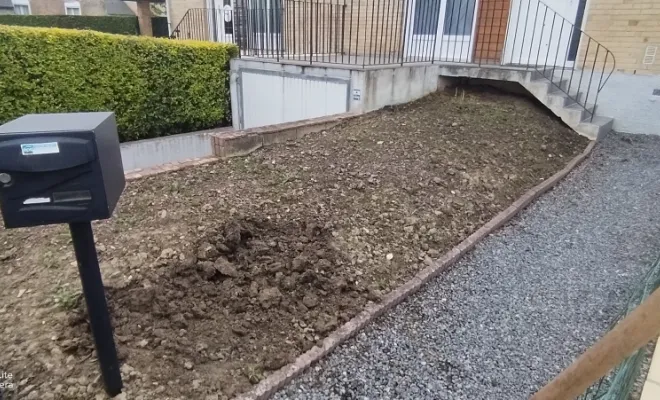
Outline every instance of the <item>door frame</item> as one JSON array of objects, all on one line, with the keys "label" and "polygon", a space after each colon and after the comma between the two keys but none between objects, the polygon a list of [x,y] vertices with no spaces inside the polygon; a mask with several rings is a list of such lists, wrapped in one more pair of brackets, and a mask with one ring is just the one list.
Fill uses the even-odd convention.
[{"label": "door frame", "polygon": [[[474,54],[474,49],[477,37],[476,35],[478,11],[481,1],[475,0],[472,21],[472,26],[470,35],[460,35],[444,34],[445,20],[447,13],[448,0],[440,0],[438,20],[437,26],[434,34],[428,34],[422,35],[414,34],[415,14],[415,8],[417,0],[410,0],[408,3],[408,17],[406,22],[408,27],[405,34],[404,41],[406,44],[404,53],[406,57],[423,57],[427,58],[432,55],[432,60],[422,60],[426,61],[457,62],[472,62]],[[458,45],[462,46],[466,43],[469,43],[465,52],[462,47],[457,58]],[[453,52],[449,53],[450,46],[453,46]],[[429,45],[433,46],[429,52]]]},{"label": "door frame", "polygon": [[[234,1],[230,1],[229,9],[224,3],[224,0],[206,0],[207,10],[211,11],[207,14],[209,30],[209,35],[212,41],[226,43],[234,43],[236,25],[234,20],[235,18],[234,7],[231,5]],[[226,32],[226,23],[231,22],[231,33]],[[228,12],[232,21],[226,21],[225,18]]]},{"label": "door frame", "polygon": [[[446,17],[447,7],[441,5],[441,12],[440,17],[442,20],[442,24],[439,23],[438,32],[438,36],[442,39],[439,48],[436,44],[436,53],[433,58],[444,62],[458,62],[469,63],[473,61],[475,44],[477,39],[477,21],[479,8],[481,1],[475,0],[473,12],[471,30],[470,35],[460,35],[444,34],[444,21]],[[453,43],[453,50],[450,57],[450,53],[443,54],[445,50],[449,50]],[[459,40],[461,48],[457,58],[456,52],[458,48]],[[466,42],[468,45],[465,52],[463,46]],[[448,0],[442,0],[444,4]]]},{"label": "door frame", "polygon": [[[579,49],[579,42],[574,41],[576,29],[566,25],[571,23],[569,19],[562,17],[561,12],[573,12],[573,10],[557,10],[543,2],[538,1],[530,3],[523,0],[511,0],[510,7],[509,24],[500,63],[506,65],[531,66],[537,67],[542,66],[552,67],[554,69],[561,67],[572,68],[575,63],[571,58],[571,48],[576,45],[575,50]],[[580,14],[580,6],[581,0],[574,4],[576,17]],[[515,20],[521,21],[515,26],[510,22]],[[569,1],[561,4],[573,6]],[[538,7],[542,3],[546,8]],[[520,18],[523,14],[527,18]]]},{"label": "door frame", "polygon": [[[284,18],[286,0],[246,0],[247,4],[247,9],[252,13],[255,9],[259,10],[258,4],[263,2],[267,6],[262,10],[275,10],[272,6],[273,2],[277,2],[280,4],[279,23],[279,32],[275,32],[271,30],[274,18],[268,12],[263,17],[257,14],[256,18],[252,18],[252,15],[248,17],[251,22],[248,26],[248,35],[252,35],[252,41],[254,46],[259,49],[260,53],[263,55],[280,52],[284,46],[283,40]],[[258,31],[261,26],[266,27],[264,31]],[[264,19],[259,21],[260,17]]]}]

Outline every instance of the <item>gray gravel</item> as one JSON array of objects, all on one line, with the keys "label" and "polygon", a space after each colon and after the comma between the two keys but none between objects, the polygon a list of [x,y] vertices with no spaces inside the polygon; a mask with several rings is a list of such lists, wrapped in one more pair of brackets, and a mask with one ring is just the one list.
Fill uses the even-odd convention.
[{"label": "gray gravel", "polygon": [[573,359],[606,331],[660,249],[660,137],[612,135],[596,147],[592,156],[553,191],[531,206],[510,224],[487,239],[447,273],[427,285],[424,289],[378,320],[275,396],[278,400],[287,399],[524,399],[568,365]]}]

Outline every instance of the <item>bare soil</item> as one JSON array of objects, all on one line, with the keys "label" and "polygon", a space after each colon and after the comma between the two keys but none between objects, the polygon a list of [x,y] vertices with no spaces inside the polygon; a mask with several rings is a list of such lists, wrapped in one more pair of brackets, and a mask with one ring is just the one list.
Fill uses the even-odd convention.
[{"label": "bare soil", "polygon": [[[94,225],[128,399],[224,399],[246,390],[269,373],[285,365],[365,307],[367,303],[374,302],[469,235],[529,189],[558,170],[586,146],[586,141],[527,99],[499,93],[468,91],[464,97],[440,92],[413,103],[369,114],[298,141],[267,147],[251,155],[130,182],[114,218]],[[0,372],[10,372],[18,389],[8,396],[32,399],[104,399],[68,231],[65,225],[39,228],[0,231]]]}]

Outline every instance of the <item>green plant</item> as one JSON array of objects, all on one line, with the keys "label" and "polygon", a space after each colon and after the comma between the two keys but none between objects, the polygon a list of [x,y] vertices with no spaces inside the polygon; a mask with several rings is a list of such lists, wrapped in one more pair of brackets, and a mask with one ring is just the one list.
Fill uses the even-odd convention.
[{"label": "green plant", "polygon": [[44,27],[74,29],[84,29],[116,34],[135,35],[139,35],[139,30],[137,17],[133,16],[78,16],[56,15],[0,15],[0,25],[7,25],[33,27]]},{"label": "green plant", "polygon": [[67,285],[63,286],[58,286],[55,293],[54,298],[55,302],[59,308],[63,310],[68,311],[72,310],[77,307],[80,301],[82,292],[70,289]]},{"label": "green plant", "polygon": [[243,369],[243,372],[246,377],[250,383],[255,384],[259,383],[264,377],[263,374],[262,369],[260,366],[256,365],[249,365]]},{"label": "green plant", "polygon": [[51,28],[0,27],[0,124],[28,113],[98,111],[115,111],[121,141],[135,140],[215,127],[223,123],[230,107],[227,85],[228,65],[230,58],[236,56],[238,51],[235,45],[105,34],[89,31],[80,31]]}]

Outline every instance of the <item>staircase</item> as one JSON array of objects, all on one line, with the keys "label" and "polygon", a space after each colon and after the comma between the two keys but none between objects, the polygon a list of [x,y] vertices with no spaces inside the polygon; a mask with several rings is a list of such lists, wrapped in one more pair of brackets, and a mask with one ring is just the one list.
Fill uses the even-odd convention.
[{"label": "staircase", "polygon": [[597,115],[595,103],[590,103],[587,96],[588,92],[578,91],[567,91],[571,82],[569,78],[554,77],[558,72],[553,70],[553,81],[542,73],[535,71],[526,73],[524,77],[518,81],[522,86],[576,132],[593,140],[597,140],[612,129],[614,119],[605,116]]},{"label": "staircase", "polygon": [[[524,67],[515,68],[498,66],[471,66],[439,65],[439,77],[469,78],[520,83],[519,84],[569,126],[578,133],[592,140],[597,140],[612,129],[613,119],[605,116],[598,115],[594,104],[597,99],[592,90],[587,90],[586,83],[578,84],[572,81],[585,80],[586,75],[590,77],[590,72],[581,73],[574,70],[563,70],[564,74],[562,78],[562,70],[557,69],[544,71],[536,70],[528,70]],[[595,89],[598,83],[592,81],[591,86]],[[584,90],[576,90],[581,86]]]},{"label": "staircase", "polygon": [[[189,9],[173,32],[172,37],[176,39],[234,42],[240,47],[240,57],[251,57],[272,62],[311,65],[341,65],[350,69],[396,68],[414,64],[438,65],[440,76],[478,78],[518,83],[578,133],[595,140],[613,128],[613,119],[598,114],[597,104],[599,94],[616,68],[615,58],[611,51],[583,31],[581,16],[573,23],[558,13],[541,0],[511,1],[508,13],[483,7],[473,10],[477,25],[482,26],[464,50],[465,42],[446,42],[445,34],[427,35],[422,39],[402,33],[414,31],[416,18],[406,16],[407,10],[414,9],[415,0],[404,0],[400,10],[404,15],[389,14],[389,0],[355,0],[357,7],[336,4],[322,0],[288,0],[277,3],[278,7],[255,8],[251,3],[236,2],[233,11],[206,9]],[[382,35],[375,35],[367,27],[380,26],[391,28],[391,21],[401,21],[395,31],[402,34],[402,42],[393,47]],[[451,17],[443,32],[461,31],[460,7],[454,21],[452,5]],[[371,14],[360,7],[361,1],[371,1]],[[374,4],[383,9],[387,1],[387,16],[374,11]],[[370,25],[366,25],[366,18],[370,18]],[[352,38],[362,38],[353,43]]]}]

